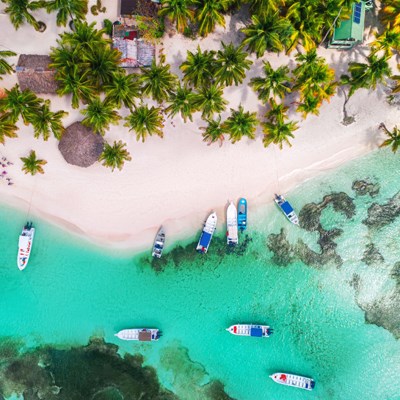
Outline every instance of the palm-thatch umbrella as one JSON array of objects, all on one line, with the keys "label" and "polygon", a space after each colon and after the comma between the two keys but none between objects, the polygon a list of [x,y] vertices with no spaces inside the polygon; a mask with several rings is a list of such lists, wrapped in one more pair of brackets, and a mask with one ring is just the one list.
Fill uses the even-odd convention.
[{"label": "palm-thatch umbrella", "polygon": [[58,147],[65,160],[70,164],[82,167],[89,167],[99,159],[104,147],[104,140],[102,136],[79,122],[76,122],[66,128],[60,141]]}]

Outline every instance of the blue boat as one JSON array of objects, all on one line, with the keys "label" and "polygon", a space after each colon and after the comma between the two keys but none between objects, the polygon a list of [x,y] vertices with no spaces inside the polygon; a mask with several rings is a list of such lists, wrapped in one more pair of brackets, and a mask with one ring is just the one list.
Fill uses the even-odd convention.
[{"label": "blue boat", "polygon": [[215,212],[212,212],[207,219],[204,225],[196,250],[200,253],[207,253],[211,240],[216,228],[217,220],[217,216]]},{"label": "blue boat", "polygon": [[288,201],[281,195],[279,195],[275,194],[275,196],[274,200],[279,207],[288,219],[291,222],[296,225],[300,224],[299,223],[299,220],[297,215],[292,207]]},{"label": "blue boat", "polygon": [[240,198],[239,202],[238,203],[238,217],[237,219],[238,223],[238,227],[240,231],[244,231],[247,227],[247,202],[245,198]]}]

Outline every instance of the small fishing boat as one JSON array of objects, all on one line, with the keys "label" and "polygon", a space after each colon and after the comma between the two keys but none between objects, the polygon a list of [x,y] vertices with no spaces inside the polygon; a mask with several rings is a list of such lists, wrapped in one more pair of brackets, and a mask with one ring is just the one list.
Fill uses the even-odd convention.
[{"label": "small fishing boat", "polygon": [[288,386],[304,389],[310,391],[314,389],[315,385],[315,381],[310,378],[292,374],[281,373],[279,372],[268,376],[272,379],[277,383]]},{"label": "small fishing boat", "polygon": [[217,216],[215,212],[212,212],[209,216],[204,224],[204,225],[196,250],[201,253],[207,253],[211,240],[216,228],[217,220]]},{"label": "small fishing boat", "polygon": [[238,218],[237,216],[239,230],[242,231],[246,230],[247,226],[247,202],[245,198],[240,198],[239,202],[238,203]]},{"label": "small fishing boat", "polygon": [[21,234],[19,237],[17,264],[19,270],[24,270],[28,263],[31,251],[35,230],[33,226],[32,222],[27,222],[23,229]]},{"label": "small fishing boat", "polygon": [[268,337],[272,334],[272,330],[273,329],[268,326],[251,324],[235,324],[237,325],[233,325],[226,329],[229,332],[234,335],[240,336],[261,337]]},{"label": "small fishing boat", "polygon": [[226,232],[227,239],[227,243],[229,246],[233,246],[237,244],[238,244],[238,231],[237,214],[237,210],[233,202],[230,202],[230,203],[227,209],[227,234]]},{"label": "small fishing boat", "polygon": [[294,224],[298,225],[299,223],[298,217],[294,210],[288,201],[281,195],[279,195],[275,194],[275,196],[274,200],[279,207],[288,219],[288,220]]},{"label": "small fishing boat", "polygon": [[161,226],[158,231],[156,235],[154,243],[152,252],[152,256],[156,258],[161,258],[165,243],[165,232],[162,226]]},{"label": "small fishing boat", "polygon": [[122,330],[115,334],[115,336],[122,340],[133,341],[156,341],[161,337],[161,332],[157,329],[137,328],[139,329],[126,329]]}]

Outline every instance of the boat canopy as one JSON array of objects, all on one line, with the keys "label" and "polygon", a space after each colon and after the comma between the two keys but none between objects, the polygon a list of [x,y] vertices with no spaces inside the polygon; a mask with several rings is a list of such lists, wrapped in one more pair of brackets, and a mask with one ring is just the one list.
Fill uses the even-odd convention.
[{"label": "boat canopy", "polygon": [[152,332],[150,331],[140,331],[139,334],[139,341],[151,341],[152,339]]},{"label": "boat canopy", "polygon": [[201,234],[200,245],[203,247],[207,247],[211,240],[212,236],[211,234],[203,231],[202,236]]},{"label": "boat canopy", "polygon": [[263,333],[263,332],[262,328],[251,328],[250,331],[250,336],[255,337],[262,337]]},{"label": "boat canopy", "polygon": [[294,211],[290,204],[286,201],[285,202],[281,204],[281,207],[285,214],[288,215]]}]

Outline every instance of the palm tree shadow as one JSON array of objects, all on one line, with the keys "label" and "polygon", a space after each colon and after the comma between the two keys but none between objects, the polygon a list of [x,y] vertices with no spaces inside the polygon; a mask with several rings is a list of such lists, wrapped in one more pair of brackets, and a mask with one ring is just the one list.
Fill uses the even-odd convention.
[{"label": "palm tree shadow", "polygon": [[186,59],[187,58],[184,58],[181,51],[179,50],[178,52],[173,55],[173,58],[171,64],[171,72],[172,72],[177,75],[180,81],[182,80],[183,76],[183,74],[179,67]]}]

